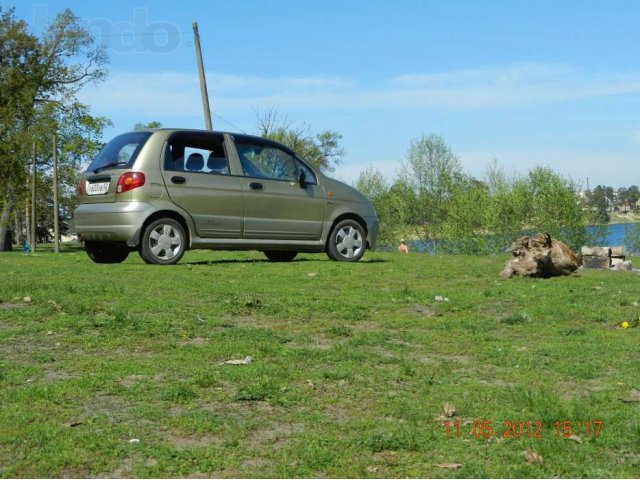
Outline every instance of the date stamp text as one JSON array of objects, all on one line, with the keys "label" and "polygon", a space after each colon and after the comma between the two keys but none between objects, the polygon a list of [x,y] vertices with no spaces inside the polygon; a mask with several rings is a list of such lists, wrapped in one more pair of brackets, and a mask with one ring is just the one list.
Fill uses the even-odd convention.
[{"label": "date stamp text", "polygon": [[558,420],[551,422],[544,422],[540,420],[518,420],[510,419],[499,422],[482,419],[476,419],[470,424],[461,424],[460,420],[449,420],[443,422],[444,431],[447,437],[474,437],[478,439],[501,438],[510,439],[527,438],[540,439],[549,434],[568,439],[577,436],[587,439],[597,439],[602,430],[603,422],[597,419],[584,421]]}]

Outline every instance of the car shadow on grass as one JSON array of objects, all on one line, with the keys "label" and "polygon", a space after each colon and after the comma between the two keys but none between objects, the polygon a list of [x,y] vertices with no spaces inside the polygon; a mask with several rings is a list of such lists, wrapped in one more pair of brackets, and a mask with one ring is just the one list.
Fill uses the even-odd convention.
[{"label": "car shadow on grass", "polygon": [[[275,262],[265,258],[266,259],[225,259],[204,261],[180,262],[181,265],[206,265],[229,264],[244,264],[267,263],[271,263],[275,264],[280,263],[284,264],[291,263],[314,263],[323,262],[321,263],[333,262],[329,259],[320,258],[316,259],[312,258],[304,258],[296,259],[286,262]],[[379,259],[365,259],[356,263],[361,264],[386,263],[389,260]]]}]

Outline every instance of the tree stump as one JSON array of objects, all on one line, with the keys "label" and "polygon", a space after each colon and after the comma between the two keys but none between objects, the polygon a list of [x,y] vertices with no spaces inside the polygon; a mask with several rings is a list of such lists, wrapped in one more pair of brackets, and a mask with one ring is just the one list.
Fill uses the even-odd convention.
[{"label": "tree stump", "polygon": [[546,278],[556,276],[569,275],[579,268],[581,262],[566,244],[558,240],[552,239],[548,233],[539,233],[532,237],[524,236],[516,240],[508,249],[514,257],[509,260],[501,272],[501,276],[509,278],[515,275]]}]

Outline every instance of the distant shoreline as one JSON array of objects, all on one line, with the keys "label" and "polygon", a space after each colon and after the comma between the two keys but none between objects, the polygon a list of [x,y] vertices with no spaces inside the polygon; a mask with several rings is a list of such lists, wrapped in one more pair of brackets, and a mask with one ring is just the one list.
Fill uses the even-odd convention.
[{"label": "distant shoreline", "polygon": [[610,212],[610,219],[608,223],[609,225],[614,224],[623,224],[636,223],[640,223],[640,214],[632,213],[623,214],[615,212]]}]

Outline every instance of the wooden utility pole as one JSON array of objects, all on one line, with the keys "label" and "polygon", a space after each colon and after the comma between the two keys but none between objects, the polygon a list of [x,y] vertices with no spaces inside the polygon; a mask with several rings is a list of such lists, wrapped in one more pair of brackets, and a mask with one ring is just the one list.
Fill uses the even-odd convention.
[{"label": "wooden utility pole", "polygon": [[53,194],[54,216],[54,253],[60,253],[59,230],[59,219],[58,196],[58,168],[57,145],[57,138],[56,134],[53,134]]},{"label": "wooden utility pole", "polygon": [[[27,197],[25,204],[25,239],[24,244],[29,245],[31,244],[30,225],[30,210],[28,198]],[[22,249],[23,245],[21,245]]]},{"label": "wooden utility pole", "polygon": [[35,206],[36,200],[36,144],[34,141],[33,146],[32,170],[31,187],[31,241],[30,248],[31,252],[35,252],[36,248],[36,204]]},{"label": "wooden utility pole", "polygon": [[193,22],[192,24],[194,35],[194,42],[198,67],[202,101],[205,119],[205,125],[207,130],[212,130],[212,125],[209,101],[204,70],[197,22]]}]

